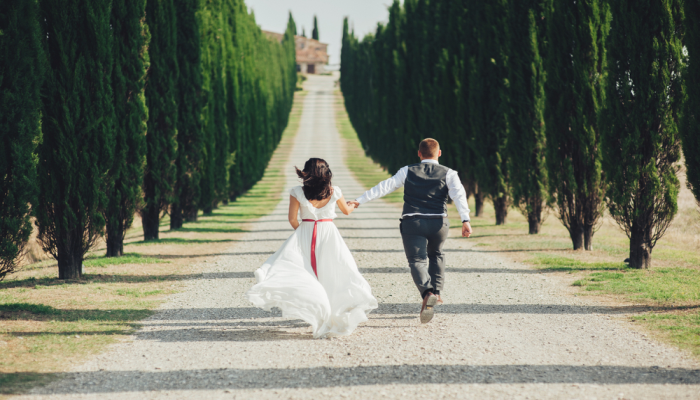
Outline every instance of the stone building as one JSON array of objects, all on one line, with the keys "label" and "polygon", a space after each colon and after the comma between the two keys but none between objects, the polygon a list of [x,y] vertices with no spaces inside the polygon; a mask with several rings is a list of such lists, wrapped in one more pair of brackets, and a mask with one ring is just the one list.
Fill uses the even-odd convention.
[{"label": "stone building", "polygon": [[296,53],[297,71],[302,73],[313,74],[319,74],[324,72],[324,66],[328,64],[329,58],[327,52],[327,48],[328,44],[322,43],[314,39],[300,36],[295,36],[296,48]]},{"label": "stone building", "polygon": [[[297,71],[306,74],[319,74],[325,71],[324,67],[328,64],[329,58],[327,51],[328,44],[320,42],[314,39],[301,36],[295,36],[296,52]],[[281,42],[285,36],[278,33],[267,31],[262,31],[269,37]]]}]

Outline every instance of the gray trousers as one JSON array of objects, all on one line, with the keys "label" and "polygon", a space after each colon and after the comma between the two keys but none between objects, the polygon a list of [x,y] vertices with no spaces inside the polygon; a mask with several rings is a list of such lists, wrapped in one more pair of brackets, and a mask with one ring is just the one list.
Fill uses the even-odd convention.
[{"label": "gray trousers", "polygon": [[444,255],[442,249],[444,243],[448,236],[449,228],[449,219],[445,218],[404,217],[401,222],[400,227],[405,252],[414,282],[422,296],[426,290],[439,291],[443,289],[445,270]]}]

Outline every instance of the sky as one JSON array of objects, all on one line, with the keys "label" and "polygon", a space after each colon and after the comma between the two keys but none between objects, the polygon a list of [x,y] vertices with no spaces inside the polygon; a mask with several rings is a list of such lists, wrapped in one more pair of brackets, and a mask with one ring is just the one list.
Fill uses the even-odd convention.
[{"label": "sky", "polygon": [[297,27],[299,35],[304,26],[307,37],[311,36],[314,14],[317,15],[320,37],[320,41],[329,44],[328,51],[330,58],[329,64],[339,64],[342,35],[343,17],[349,17],[350,27],[354,29],[357,36],[361,38],[368,33],[374,33],[378,22],[386,22],[388,18],[388,8],[393,0],[245,0],[249,10],[255,12],[257,24],[264,30],[283,33],[286,27],[289,11],[291,11]]}]

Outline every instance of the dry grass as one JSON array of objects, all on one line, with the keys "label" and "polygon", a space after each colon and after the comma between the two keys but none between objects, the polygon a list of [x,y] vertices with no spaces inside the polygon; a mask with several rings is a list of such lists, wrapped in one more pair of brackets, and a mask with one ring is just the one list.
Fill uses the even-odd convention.
[{"label": "dry grass", "polygon": [[105,251],[104,243],[98,243],[84,264],[84,278],[78,281],[57,281],[57,264],[51,259],[28,264],[0,284],[0,394],[16,393],[53,377],[49,374],[64,371],[87,356],[102,351],[110,344],[124,339],[138,327],[138,322],[152,314],[154,309],[165,300],[167,296],[181,289],[188,280],[196,278],[209,259],[225,253],[234,247],[249,223],[268,213],[279,201],[284,179],[282,168],[286,163],[300,120],[303,92],[298,92],[288,127],[261,181],[252,189],[234,203],[217,208],[211,216],[200,216],[196,223],[186,223],[183,229],[170,231],[167,217],[161,223],[160,241],[143,242],[140,220],[128,231],[125,246],[126,257],[119,259],[101,257]]}]

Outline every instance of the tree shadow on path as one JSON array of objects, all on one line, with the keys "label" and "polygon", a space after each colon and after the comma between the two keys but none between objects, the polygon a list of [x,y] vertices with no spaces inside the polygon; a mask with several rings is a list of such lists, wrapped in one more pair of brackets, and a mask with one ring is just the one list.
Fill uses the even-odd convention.
[{"label": "tree shadow on path", "polygon": [[[542,365],[452,365],[424,364],[420,365],[396,365],[341,367],[320,367],[285,369],[280,368],[252,369],[229,368],[164,371],[108,371],[76,372],[61,375],[73,384],[51,385],[34,391],[38,394],[85,394],[127,392],[134,393],[152,391],[197,390],[276,389],[288,388],[303,389],[383,385],[450,384],[528,384],[533,383],[556,384],[595,384],[602,385],[645,384],[700,385],[700,369],[620,366]],[[0,381],[8,376],[14,374],[0,374]]]}]

